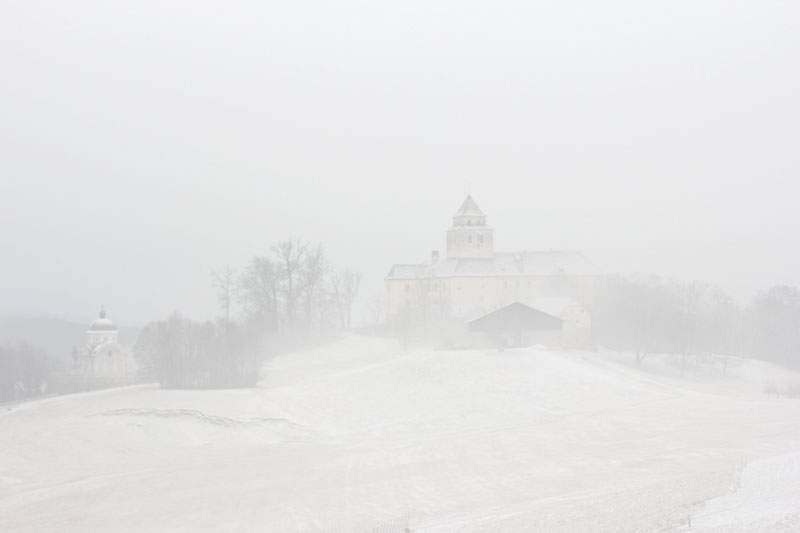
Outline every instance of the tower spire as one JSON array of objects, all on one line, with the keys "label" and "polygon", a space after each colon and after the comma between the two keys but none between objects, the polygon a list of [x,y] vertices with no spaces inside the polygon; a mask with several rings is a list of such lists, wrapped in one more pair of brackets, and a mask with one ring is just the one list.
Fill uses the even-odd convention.
[{"label": "tower spire", "polygon": [[482,217],[484,220],[480,223],[485,223],[485,215],[478,206],[470,194],[469,193],[462,203],[460,208],[454,216],[455,217]]}]

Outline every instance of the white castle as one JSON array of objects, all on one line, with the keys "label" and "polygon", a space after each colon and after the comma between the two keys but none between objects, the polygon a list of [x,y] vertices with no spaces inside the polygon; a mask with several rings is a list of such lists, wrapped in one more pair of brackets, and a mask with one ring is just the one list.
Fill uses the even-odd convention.
[{"label": "white castle", "polygon": [[532,306],[537,301],[551,305],[553,301],[576,302],[585,308],[592,308],[602,278],[599,269],[581,253],[576,251],[539,251],[495,252],[494,247],[493,229],[487,225],[486,216],[469,194],[451,220],[453,225],[446,231],[446,257],[440,257],[439,251],[433,251],[429,262],[414,264],[395,264],[385,279],[387,294],[387,314],[390,321],[400,319],[405,315],[419,317],[429,320],[440,319],[465,321],[488,313],[514,302],[523,302]]}]

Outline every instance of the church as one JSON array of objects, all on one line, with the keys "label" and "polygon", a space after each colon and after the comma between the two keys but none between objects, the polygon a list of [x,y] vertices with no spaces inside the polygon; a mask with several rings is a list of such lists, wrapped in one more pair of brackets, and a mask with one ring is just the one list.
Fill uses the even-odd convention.
[{"label": "church", "polygon": [[529,251],[503,252],[495,251],[493,229],[487,223],[487,217],[469,194],[452,218],[452,226],[446,231],[446,251],[443,258],[439,251],[433,251],[428,262],[416,264],[395,264],[385,279],[387,294],[387,315],[390,322],[421,321],[428,323],[434,321],[465,322],[516,302],[532,305],[537,301],[551,301],[555,298],[575,302],[588,309],[593,308],[601,279],[601,272],[588,258],[578,251]]},{"label": "church", "polygon": [[115,325],[106,315],[105,309],[101,306],[99,317],[90,324],[86,332],[86,345],[80,349],[73,350],[73,362],[72,375],[86,382],[122,383],[131,381],[135,377],[136,369],[133,358],[118,342],[118,331]]}]

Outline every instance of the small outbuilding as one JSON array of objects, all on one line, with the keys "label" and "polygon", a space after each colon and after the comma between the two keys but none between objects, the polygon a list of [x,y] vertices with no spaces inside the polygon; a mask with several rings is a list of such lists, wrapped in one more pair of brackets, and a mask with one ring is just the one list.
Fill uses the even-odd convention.
[{"label": "small outbuilding", "polygon": [[477,344],[490,344],[498,346],[502,349],[507,346],[524,346],[538,342],[557,341],[562,331],[562,319],[520,302],[514,302],[486,314],[468,321],[467,326]]}]

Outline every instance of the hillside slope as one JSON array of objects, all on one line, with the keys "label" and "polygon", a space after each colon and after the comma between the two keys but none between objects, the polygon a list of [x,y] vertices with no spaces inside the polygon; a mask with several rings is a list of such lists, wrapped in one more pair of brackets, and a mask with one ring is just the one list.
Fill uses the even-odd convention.
[{"label": "hillside slope", "polygon": [[[165,391],[143,386],[43,400],[0,413],[0,530],[151,531],[401,531],[406,525],[413,531],[668,531],[686,528],[693,515],[693,530],[737,528],[782,531],[798,530],[800,517],[789,502],[800,501],[797,456],[800,446],[800,401],[766,397],[759,389],[764,375],[792,381],[799,377],[757,361],[736,367],[725,380],[682,379],[632,368],[616,355],[531,349],[504,351],[400,351],[394,343],[352,336],[325,348],[278,357],[265,365],[265,378],[258,389],[231,391]],[[783,487],[780,499],[766,488],[777,483]]]}]

